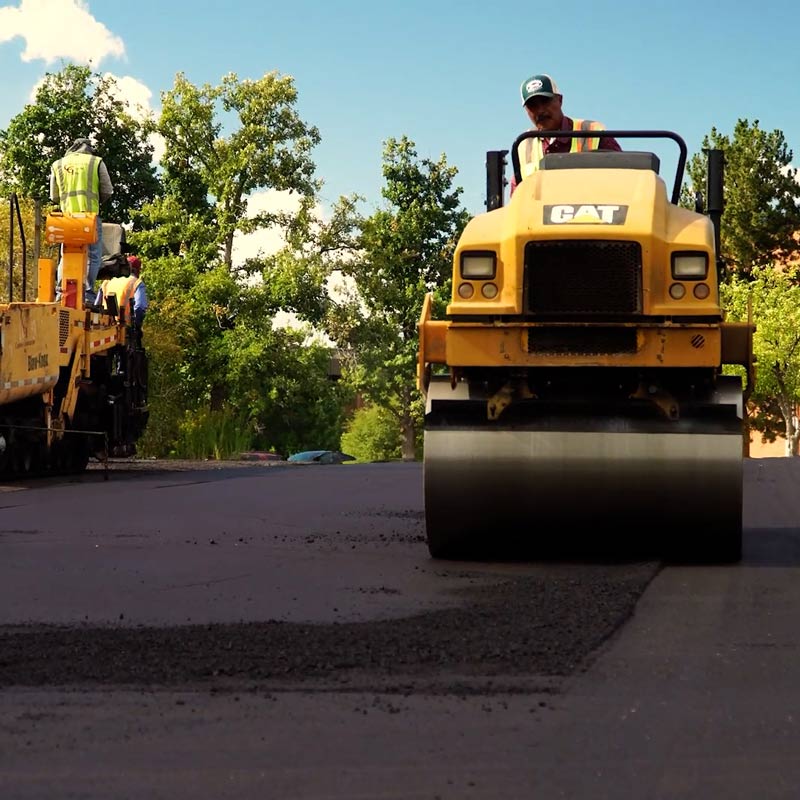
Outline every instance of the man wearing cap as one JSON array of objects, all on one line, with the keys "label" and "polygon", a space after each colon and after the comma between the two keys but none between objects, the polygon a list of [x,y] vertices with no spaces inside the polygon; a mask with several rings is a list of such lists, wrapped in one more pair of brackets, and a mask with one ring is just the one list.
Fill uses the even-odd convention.
[{"label": "man wearing cap", "polygon": [[[604,130],[604,125],[595,121],[568,118],[562,111],[562,96],[553,78],[547,74],[537,74],[523,81],[520,88],[522,103],[529,118],[538,131],[581,131]],[[529,138],[520,143],[518,148],[521,172],[523,179],[538,169],[542,157],[549,153],[581,152],[587,150],[606,150],[621,151],[621,147],[613,137],[561,137],[559,138]],[[512,192],[515,185],[512,179]]]},{"label": "man wearing cap", "polygon": [[96,305],[102,306],[105,298],[115,295],[119,311],[129,315],[130,300],[133,300],[133,315],[136,329],[141,329],[148,303],[145,286],[140,276],[141,268],[141,260],[136,256],[132,255],[127,258],[131,275],[104,280],[97,295]]},{"label": "man wearing cap", "polygon": [[[113,186],[106,166],[101,157],[96,154],[88,138],[77,138],[67,150],[64,156],[52,164],[50,176],[50,198],[66,215],[83,212],[97,214],[97,242],[88,246],[88,260],[85,293],[85,300],[90,306],[94,301],[94,286],[102,261],[102,223],[99,215],[100,204],[113,195]],[[60,264],[57,282],[57,294],[61,293]]]}]

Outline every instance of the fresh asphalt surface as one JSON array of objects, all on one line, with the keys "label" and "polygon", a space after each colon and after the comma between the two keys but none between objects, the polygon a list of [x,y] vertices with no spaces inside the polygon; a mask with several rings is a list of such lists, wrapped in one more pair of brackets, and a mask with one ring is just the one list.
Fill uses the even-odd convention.
[{"label": "fresh asphalt surface", "polygon": [[435,562],[424,544],[420,464],[310,466],[130,464],[79,478],[0,486],[0,798],[270,798],[314,800],[356,798],[796,798],[800,790],[800,756],[797,612],[800,595],[800,459],[753,459],[745,462],[745,556],[738,566],[665,566],[650,559],[558,558],[492,563]]}]

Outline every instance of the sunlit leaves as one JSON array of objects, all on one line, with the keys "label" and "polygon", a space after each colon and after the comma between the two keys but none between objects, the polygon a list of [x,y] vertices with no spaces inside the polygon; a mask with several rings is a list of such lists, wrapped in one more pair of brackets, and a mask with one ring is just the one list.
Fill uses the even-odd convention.
[{"label": "sunlit leaves", "polygon": [[342,346],[355,353],[350,369],[354,382],[367,399],[393,412],[404,435],[404,457],[413,457],[416,391],[417,324],[425,292],[441,289],[449,283],[455,244],[469,217],[458,202],[462,190],[452,185],[458,171],[448,165],[444,155],[435,161],[418,157],[414,143],[404,137],[386,141],[383,157],[384,188],[382,192],[387,204],[362,222],[358,253],[341,268],[356,284],[359,300],[340,304],[331,312],[329,331]]},{"label": "sunlit leaves", "polygon": [[[754,268],[784,260],[800,250],[800,242],[795,235],[800,229],[800,185],[797,181],[797,170],[790,167],[793,155],[787,146],[783,133],[778,130],[769,133],[760,129],[758,119],[752,123],[742,118],[736,124],[732,137],[713,129],[703,142],[703,148],[719,148],[725,152],[725,207],[722,219],[721,240],[722,254],[730,269],[744,275]],[[691,159],[688,171],[695,189],[705,190],[706,155],[696,155]]]},{"label": "sunlit leaves", "polygon": [[37,90],[35,101],[24,108],[0,135],[0,181],[5,191],[16,191],[25,197],[47,200],[49,196],[49,175],[52,162],[63,155],[75,138],[86,137],[92,140],[107,166],[114,188],[114,196],[100,209],[105,219],[127,223],[133,210],[154,197],[159,187],[152,162],[153,150],[147,136],[154,129],[152,120],[139,121],[131,117],[118,92],[113,78],[92,73],[88,67],[69,65],[57,73],[48,73]]},{"label": "sunlit leaves", "polygon": [[796,443],[798,434],[795,416],[800,397],[800,288],[797,270],[767,266],[752,268],[750,279],[734,276],[723,289],[723,301],[728,311],[728,318],[733,321],[746,321],[751,314],[756,327],[753,343],[757,377],[752,398],[754,405],[768,410],[772,404],[777,404],[784,422],[784,433]]},{"label": "sunlit leaves", "polygon": [[167,184],[187,208],[203,214],[212,204],[225,264],[232,265],[233,238],[236,232],[252,232],[254,224],[247,216],[247,196],[254,191],[270,189],[294,191],[312,197],[318,189],[311,152],[321,139],[318,130],[301,120],[295,108],[297,94],[293,79],[273,71],[256,80],[239,79],[234,73],[224,76],[220,85],[196,87],[182,74],[177,75],[172,89],[162,94],[162,112],[158,128],[166,143],[164,162]]}]

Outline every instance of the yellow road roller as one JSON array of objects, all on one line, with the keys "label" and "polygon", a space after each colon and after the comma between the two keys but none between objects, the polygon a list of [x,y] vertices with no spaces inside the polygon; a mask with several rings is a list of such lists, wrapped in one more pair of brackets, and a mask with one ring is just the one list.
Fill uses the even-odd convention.
[{"label": "yellow road roller", "polygon": [[454,254],[451,300],[444,319],[432,319],[433,296],[426,295],[419,323],[418,386],[425,398],[424,491],[427,544],[434,558],[483,558],[507,548],[560,546],[574,537],[583,545],[621,538],[681,559],[730,562],[741,560],[745,396],[753,383],[752,324],[726,322],[718,287],[724,266],[719,251],[723,195],[724,153],[709,149],[707,183],[690,210],[679,205],[687,152],[684,140],[672,131],[592,131],[592,136],[672,142],[680,151],[670,195],[656,152],[588,150],[543,156],[538,169],[522,180],[518,150],[528,138],[586,136],[578,131],[542,132],[531,130],[516,137],[511,152],[516,188],[504,203],[506,150],[487,153],[487,210],[467,223]]}]

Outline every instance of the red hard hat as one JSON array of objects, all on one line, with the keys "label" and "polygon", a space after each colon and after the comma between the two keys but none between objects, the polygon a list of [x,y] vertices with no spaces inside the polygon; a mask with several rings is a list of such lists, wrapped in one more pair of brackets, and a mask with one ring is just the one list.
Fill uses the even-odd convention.
[{"label": "red hard hat", "polygon": [[140,270],[141,268],[141,260],[136,256],[128,256],[127,260],[131,269]]}]

